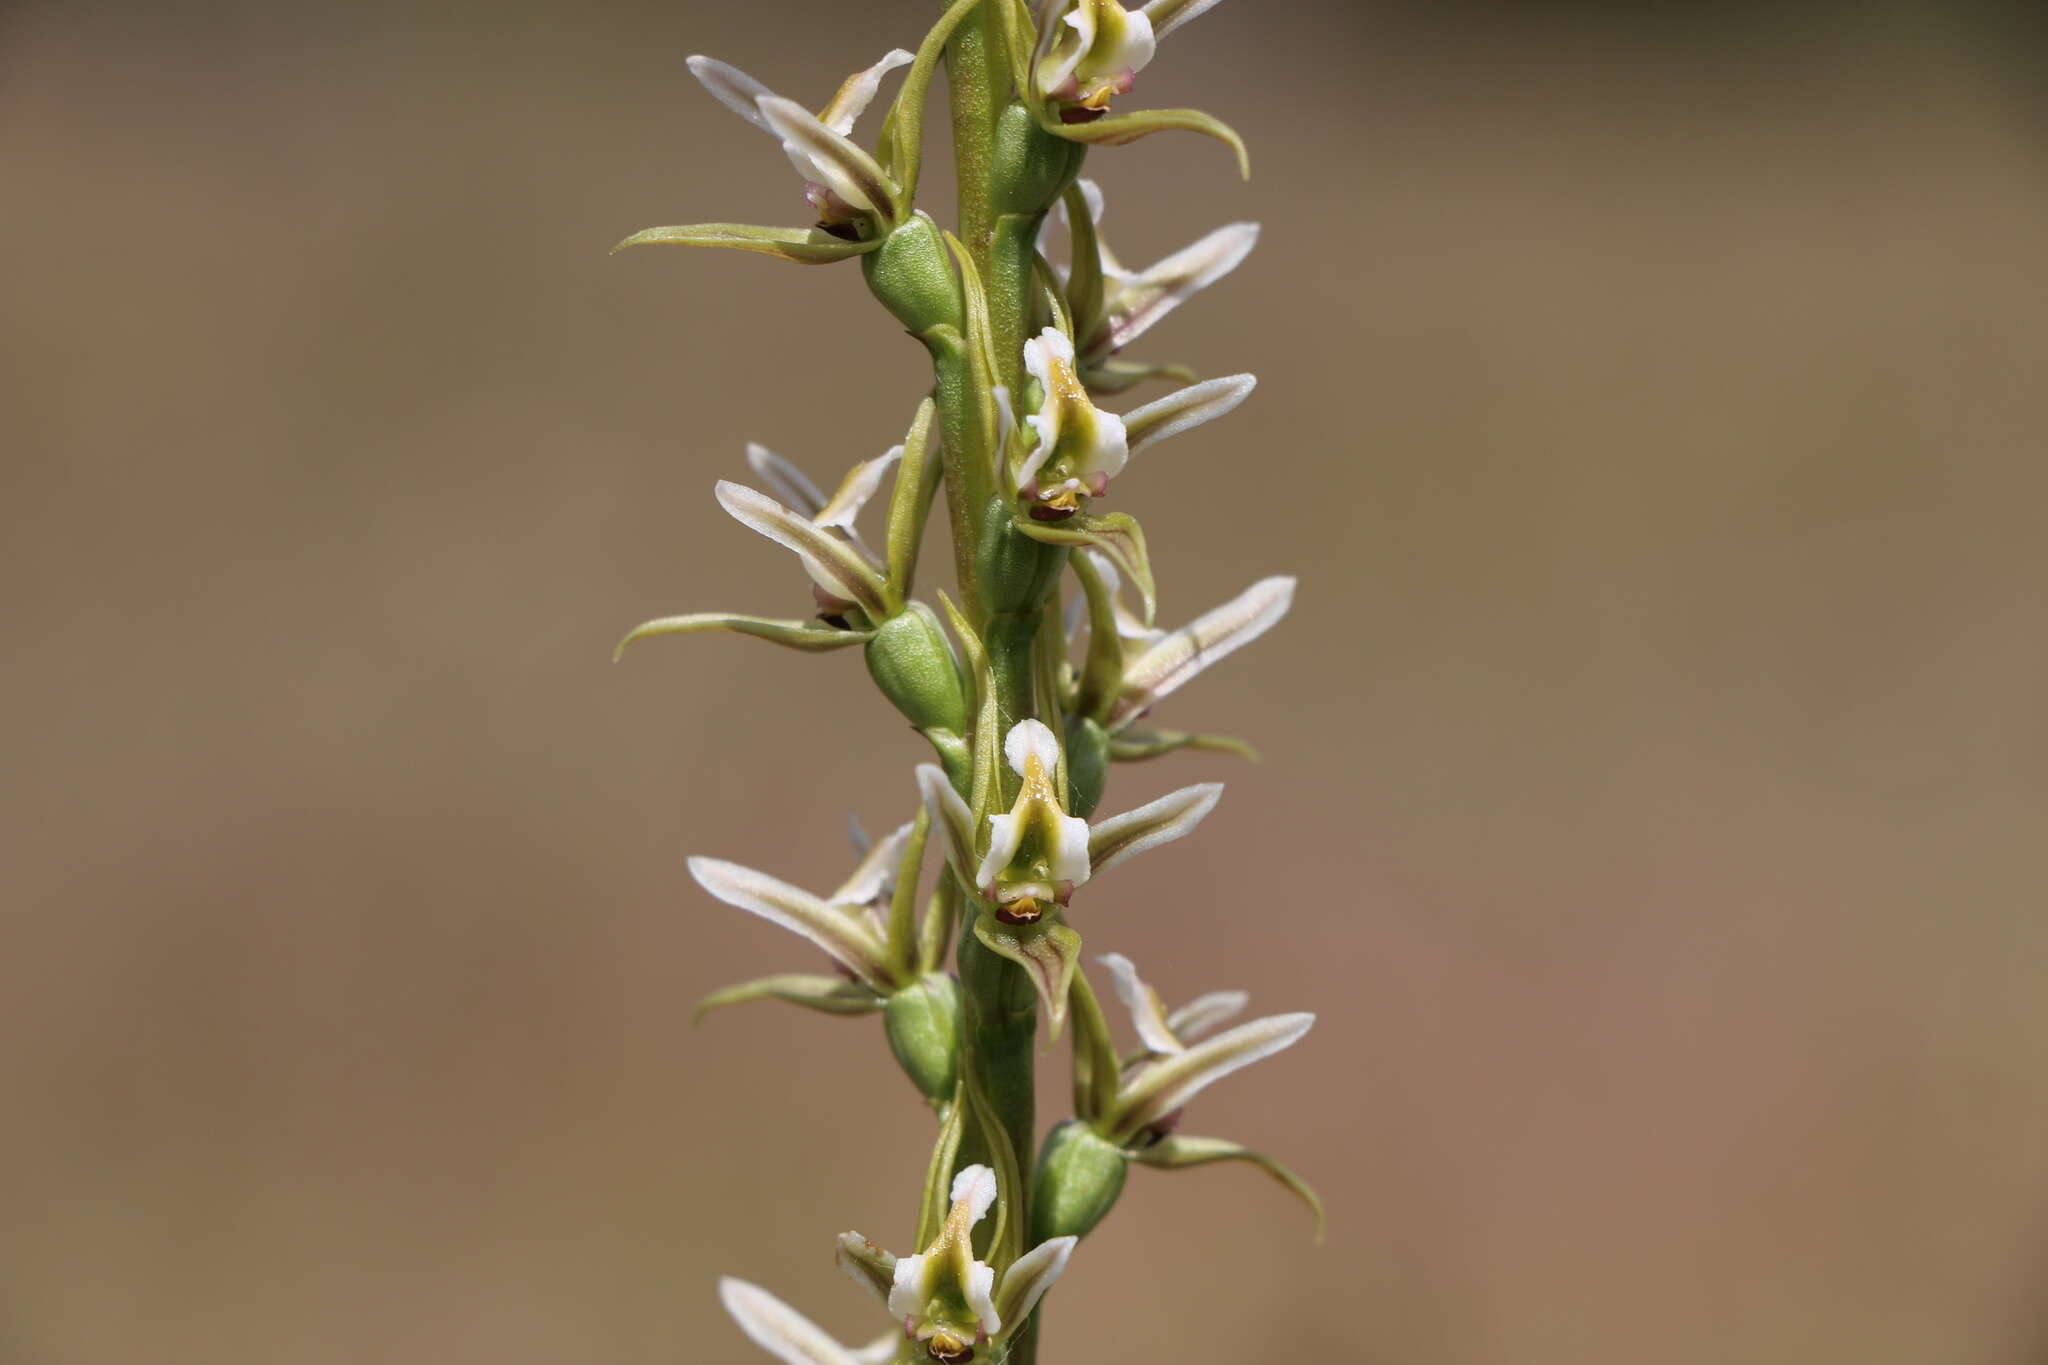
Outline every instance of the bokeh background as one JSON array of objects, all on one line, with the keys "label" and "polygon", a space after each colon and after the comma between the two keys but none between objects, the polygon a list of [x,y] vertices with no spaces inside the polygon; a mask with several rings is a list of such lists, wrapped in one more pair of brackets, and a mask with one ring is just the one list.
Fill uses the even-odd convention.
[{"label": "bokeh background", "polygon": [[[2048,1348],[2048,922],[2043,902],[2048,222],[2040,23],[2021,5],[1238,4],[1173,37],[1141,93],[1226,115],[1257,152],[1249,187],[1212,143],[1169,137],[1095,157],[1119,251],[1143,262],[1238,217],[1268,224],[1251,262],[1139,349],[1263,380],[1239,415],[1168,446],[1119,487],[1151,531],[1173,620],[1276,570],[1304,577],[1293,618],[1175,699],[1162,720],[1252,736],[1265,765],[1181,757],[1121,773],[1111,807],[1218,774],[1231,790],[1201,839],[1132,866],[1081,915],[1090,945],[1134,954],[1171,996],[1236,983],[1263,1006],[1320,1012],[1307,1044],[1205,1095],[1188,1126],[1283,1152],[1329,1196],[1331,1240],[1251,1171],[1143,1172],[1053,1301],[1049,1360],[1390,1365],[2041,1362]],[[711,1297],[718,1272],[761,1280],[852,1339],[876,1320],[828,1257],[842,1228],[903,1244],[929,1125],[877,1047],[876,1028],[763,1005],[689,1026],[692,1001],[731,979],[808,966],[802,944],[705,898],[681,859],[711,851],[824,889],[844,871],[846,814],[883,829],[906,812],[916,746],[867,691],[857,656],[796,657],[744,639],[658,641],[613,667],[610,646],[636,620],[688,608],[800,612],[802,577],[709,499],[755,437],[826,475],[898,438],[920,386],[921,356],[866,301],[855,270],[607,246],[655,222],[801,220],[781,156],[693,86],[682,56],[713,51],[810,100],[924,24],[925,4],[15,3],[0,13],[0,463],[5,475],[6,781],[0,785],[0,1360],[15,1365],[664,1362],[757,1360]]]}]

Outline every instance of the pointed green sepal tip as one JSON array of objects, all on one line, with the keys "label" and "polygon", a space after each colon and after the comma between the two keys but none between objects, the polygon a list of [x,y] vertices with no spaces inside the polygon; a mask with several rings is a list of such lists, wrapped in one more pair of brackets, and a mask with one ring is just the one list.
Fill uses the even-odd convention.
[{"label": "pointed green sepal tip", "polygon": [[1226,123],[1202,111],[1190,109],[1164,109],[1115,114],[1087,122],[1068,124],[1060,123],[1049,112],[1041,117],[1042,127],[1072,142],[1108,146],[1125,145],[1157,132],[1175,129],[1196,132],[1221,142],[1233,151],[1242,178],[1248,180],[1251,174],[1248,148],[1239,134]]},{"label": "pointed green sepal tip", "polygon": [[1183,750],[1234,755],[1253,762],[1262,762],[1261,756],[1255,748],[1245,741],[1229,736],[1176,731],[1129,731],[1120,732],[1109,741],[1109,758],[1119,762],[1140,762]]},{"label": "pointed green sepal tip", "polygon": [[1185,384],[1197,383],[1199,378],[1196,371],[1185,365],[1170,363],[1148,365],[1116,361],[1110,361],[1096,366],[1085,366],[1082,371],[1084,383],[1091,393],[1105,395],[1121,394],[1150,379],[1170,379]]},{"label": "pointed green sepal tip", "polygon": [[680,245],[730,248],[770,255],[799,264],[828,264],[876,251],[882,240],[850,241],[816,229],[794,229],[741,224],[714,223],[650,228],[629,236],[611,249],[611,254],[640,245]]},{"label": "pointed green sepal tip", "polygon": [[641,639],[664,635],[715,632],[741,633],[801,651],[824,652],[868,643],[875,632],[834,628],[812,621],[769,619],[729,613],[696,613],[650,620],[634,628],[621,640],[612,657],[617,663],[628,647]]},{"label": "pointed green sepal tip", "polygon": [[785,974],[761,978],[722,989],[704,997],[693,1010],[691,1022],[695,1026],[709,1012],[729,1006],[764,999],[776,999],[824,1013],[843,1016],[856,1016],[872,1013],[884,1007],[882,998],[865,986],[838,976]]},{"label": "pointed green sepal tip", "polygon": [[1257,1166],[1299,1198],[1311,1212],[1315,1221],[1315,1240],[1319,1244],[1324,1241],[1327,1229],[1326,1211],[1322,1200],[1310,1185],[1283,1163],[1267,1155],[1221,1139],[1174,1135],[1163,1138],[1135,1154],[1134,1159],[1142,1164],[1160,1169],[1176,1170],[1226,1161],[1239,1161]]},{"label": "pointed green sepal tip", "polygon": [[997,921],[989,914],[981,914],[973,924],[977,940],[990,951],[1023,968],[1046,1010],[1050,1039],[1056,1041],[1064,1025],[1071,982],[1080,958],[1081,937],[1065,924],[1040,922],[1035,924],[1012,926]]}]

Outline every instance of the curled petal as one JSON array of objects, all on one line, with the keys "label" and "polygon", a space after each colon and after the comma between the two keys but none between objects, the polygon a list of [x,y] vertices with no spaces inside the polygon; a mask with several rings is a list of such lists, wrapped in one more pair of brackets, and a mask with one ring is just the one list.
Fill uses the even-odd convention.
[{"label": "curled petal", "polygon": [[935,826],[941,831],[948,864],[963,887],[972,887],[978,884],[974,879],[975,861],[972,853],[974,834],[972,813],[940,767],[933,764],[920,764],[915,771],[916,779]]},{"label": "curled petal", "polygon": [[1113,720],[1126,718],[1153,705],[1211,665],[1254,640],[1276,625],[1290,609],[1297,581],[1289,576],[1274,576],[1260,581],[1231,601],[1209,611],[1187,625],[1161,637],[1128,663]]},{"label": "curled petal", "polygon": [[990,837],[989,846],[976,870],[973,885],[978,888],[985,888],[992,884],[1008,866],[1021,845],[1024,821],[1014,813],[989,815]]},{"label": "curled petal", "polygon": [[1256,386],[1256,377],[1250,374],[1237,374],[1194,384],[1124,415],[1123,421],[1129,444],[1129,455],[1134,456],[1147,447],[1169,437],[1227,414],[1242,402]]},{"label": "curled petal", "polygon": [[1139,977],[1132,961],[1121,954],[1110,953],[1099,956],[1098,961],[1110,972],[1114,989],[1130,1015],[1139,1038],[1150,1052],[1163,1055],[1183,1051],[1183,1045],[1172,1028],[1157,993]]},{"label": "curled petal", "polygon": [[746,447],[746,457],[749,465],[777,498],[804,517],[815,520],[827,505],[825,496],[815,483],[795,464],[764,445],[750,441]]},{"label": "curled petal", "polygon": [[1061,1275],[1078,1240],[1075,1236],[1064,1236],[1049,1239],[1017,1259],[1005,1273],[997,1306],[1002,1320],[1015,1325],[1023,1322],[1035,1308],[1044,1294]]},{"label": "curled petal", "polygon": [[1110,737],[1109,756],[1119,762],[1144,761],[1183,750],[1229,754],[1255,762],[1260,758],[1257,752],[1249,743],[1228,736],[1176,731],[1123,729]]},{"label": "curled petal", "polygon": [[913,54],[900,48],[893,49],[871,67],[849,76],[819,116],[820,121],[830,130],[843,136],[850,134],[855,123],[871,102],[879,87],[881,79],[890,72],[913,61]]},{"label": "curled petal", "polygon": [[1090,865],[1097,876],[1133,856],[1190,833],[1216,805],[1223,791],[1222,783],[1205,783],[1183,788],[1132,810],[1094,824],[1089,841]]},{"label": "curled petal", "polygon": [[730,862],[700,856],[688,859],[690,874],[714,897],[808,938],[871,989],[886,993],[895,986],[885,946],[869,927],[840,908],[766,874]]},{"label": "curled petal", "polygon": [[1056,136],[1079,143],[1101,145],[1124,145],[1160,131],[1177,129],[1198,132],[1222,142],[1235,153],[1241,176],[1248,179],[1250,168],[1249,154],[1241,137],[1229,125],[1197,109],[1164,109],[1112,115],[1089,122],[1067,124],[1041,119],[1041,126]]},{"label": "curled petal", "polygon": [[747,1336],[765,1351],[789,1365],[859,1365],[853,1354],[784,1302],[756,1285],[729,1276],[719,1281],[719,1294],[722,1304]]},{"label": "curled petal", "polygon": [[1225,1076],[1288,1047],[1307,1033],[1314,1022],[1314,1014],[1295,1013],[1256,1020],[1239,1026],[1144,1068],[1119,1092],[1116,1104],[1115,1137],[1126,1142],[1150,1125],[1187,1104],[1198,1093]]},{"label": "curled petal", "polygon": [[1139,1163],[1161,1169],[1182,1169],[1224,1161],[1241,1161],[1259,1167],[1298,1197],[1311,1211],[1315,1220],[1317,1242],[1324,1240],[1326,1219],[1323,1203],[1312,1187],[1281,1162],[1269,1156],[1220,1139],[1175,1135],[1162,1139],[1139,1152],[1135,1158]]},{"label": "curled petal", "polygon": [[720,480],[716,490],[719,502],[733,517],[751,529],[798,554],[813,579],[827,591],[856,603],[877,620],[890,616],[887,594],[880,578],[851,546],[764,494],[734,482]]},{"label": "curled petal", "polygon": [[853,1280],[874,1295],[876,1299],[886,1305],[891,1294],[897,1258],[854,1231],[840,1235],[835,1262]]},{"label": "curled petal", "polygon": [[996,1177],[993,1169],[985,1165],[977,1164],[963,1168],[954,1178],[950,1192],[956,1214],[964,1213],[966,1226],[970,1228],[980,1222],[993,1206],[998,1192]]},{"label": "curled petal", "polygon": [[749,635],[803,651],[829,651],[867,642],[874,632],[834,628],[812,621],[770,619],[727,613],[697,613],[655,619],[642,623],[627,634],[614,651],[615,662],[630,645],[642,639],[656,636],[720,631]]},{"label": "curled petal", "polygon": [[822,123],[796,102],[770,94],[756,99],[757,108],[773,132],[778,135],[796,167],[808,179],[822,182],[854,209],[894,220],[898,217],[897,186],[866,151]]},{"label": "curled petal", "polygon": [[706,56],[694,55],[687,58],[686,66],[714,98],[754,126],[765,131],[772,131],[757,107],[758,98],[774,94],[765,85],[728,63]]},{"label": "curled petal", "polygon": [[1013,930],[992,921],[988,916],[978,916],[973,930],[984,947],[1024,968],[1047,1011],[1052,1037],[1056,1039],[1064,1023],[1071,984],[1080,957],[1081,937],[1065,924],[1038,924]]},{"label": "curled petal", "polygon": [[1248,993],[1241,991],[1228,990],[1207,993],[1172,1011],[1166,1018],[1166,1028],[1185,1044],[1192,1043],[1243,1012],[1249,1001]]}]

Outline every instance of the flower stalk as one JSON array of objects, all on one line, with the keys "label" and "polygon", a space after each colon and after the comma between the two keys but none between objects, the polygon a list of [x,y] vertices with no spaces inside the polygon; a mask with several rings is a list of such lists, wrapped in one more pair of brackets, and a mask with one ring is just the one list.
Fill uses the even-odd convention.
[{"label": "flower stalk", "polygon": [[[774,999],[836,1017],[880,1016],[888,1049],[939,1125],[917,1202],[918,1250],[898,1258],[854,1233],[840,1238],[839,1263],[893,1319],[891,1333],[867,1348],[843,1347],[763,1288],[727,1279],[720,1297],[745,1334],[776,1358],[805,1365],[924,1361],[1035,1365],[1046,1294],[1088,1233],[1112,1210],[1132,1164],[1167,1170],[1234,1160],[1257,1165],[1321,1209],[1291,1170],[1245,1147],[1176,1132],[1186,1102],[1218,1078],[1298,1042],[1312,1017],[1286,1013],[1216,1032],[1244,1002],[1226,991],[1168,1013],[1121,953],[1096,959],[1137,1028],[1138,1049],[1119,1052],[1090,977],[1082,940],[1144,933],[1143,910],[1095,904],[1094,883],[1126,860],[1191,834],[1219,804],[1221,783],[1196,783],[1108,817],[1097,815],[1114,764],[1178,753],[1249,752],[1236,740],[1140,725],[1170,693],[1279,622],[1293,600],[1293,579],[1272,577],[1173,631],[1154,625],[1159,592],[1142,526],[1120,503],[1128,464],[1155,478],[1152,445],[1233,411],[1254,389],[1250,374],[1199,381],[1181,365],[1125,361],[1122,348],[1245,259],[1258,227],[1232,223],[1144,270],[1126,270],[1102,241],[1103,192],[1081,174],[1091,153],[1176,128],[1213,136],[1244,156],[1237,134],[1205,112],[1127,108],[1162,39],[1217,0],[950,0],[916,48],[893,47],[813,111],[719,59],[691,57],[688,68],[719,102],[777,141],[802,180],[805,228],[718,223],[648,229],[621,243],[731,247],[811,266],[856,259],[876,301],[929,355],[933,379],[902,440],[826,486],[762,445],[748,448],[749,482],[719,481],[715,500],[739,523],[797,556],[816,612],[808,619],[698,610],[648,621],[625,638],[733,632],[809,653],[861,646],[872,682],[931,751],[897,795],[912,818],[860,851],[854,871],[827,896],[718,858],[692,857],[689,871],[713,898],[804,937],[824,960],[713,992],[699,1011]],[[959,194],[951,233],[919,203],[927,90],[944,71]],[[1066,1038],[1072,1048],[1074,1112],[1040,1135],[1033,1096],[1041,1043]],[[922,537],[941,496],[954,540],[954,585],[920,590]],[[1157,379],[1179,385],[1136,407],[1113,396]],[[878,129],[869,110],[898,71],[902,83]],[[858,526],[867,504],[886,507],[880,533]]]}]

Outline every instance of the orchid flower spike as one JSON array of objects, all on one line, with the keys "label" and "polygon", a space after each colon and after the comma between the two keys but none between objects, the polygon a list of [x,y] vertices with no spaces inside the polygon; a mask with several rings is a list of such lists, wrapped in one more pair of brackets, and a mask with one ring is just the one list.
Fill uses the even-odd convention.
[{"label": "orchid flower spike", "polygon": [[892,1331],[864,1348],[846,1348],[794,1309],[760,1286],[727,1276],[719,1281],[719,1298],[729,1314],[754,1343],[786,1365],[887,1365],[894,1357],[900,1337]]},{"label": "orchid flower spike", "polygon": [[816,212],[820,230],[848,240],[867,240],[878,236],[907,216],[903,191],[874,158],[849,138],[856,121],[869,105],[886,73],[913,61],[913,54],[896,48],[872,66],[849,77],[822,111],[814,115],[797,102],[778,96],[759,81],[727,63],[703,55],[688,58],[689,69],[714,97],[749,123],[777,137],[805,185],[805,198]]},{"label": "orchid flower spike", "polygon": [[1011,486],[1035,522],[1063,521],[1082,511],[1085,498],[1104,496],[1129,459],[1151,445],[1228,413],[1242,402],[1257,384],[1254,375],[1239,374],[1193,384],[1120,417],[1094,406],[1078,373],[1072,338],[1050,326],[1024,345],[1024,364],[1041,394],[1037,410],[1023,420],[1030,436],[1018,429],[1011,440]]},{"label": "orchid flower spike", "polygon": [[1195,1095],[1224,1076],[1289,1047],[1307,1033],[1315,1020],[1311,1013],[1292,1013],[1255,1020],[1199,1042],[1213,1029],[1242,1012],[1248,998],[1242,991],[1210,992],[1169,1013],[1127,957],[1109,953],[1098,960],[1110,971],[1115,990],[1132,1019],[1143,1048],[1127,1065],[1109,1111],[1097,1119],[1103,1130],[1126,1147],[1142,1147],[1161,1140],[1177,1125],[1181,1110]]},{"label": "orchid flower spike", "polygon": [[988,1359],[1001,1359],[999,1352],[988,1350],[1015,1335],[1062,1272],[1078,1239],[1070,1235],[1048,1239],[1018,1258],[1003,1271],[974,1257],[972,1229],[992,1209],[998,1193],[996,1173],[984,1164],[961,1168],[950,1186],[951,1207],[934,1241],[918,1254],[897,1258],[854,1232],[841,1236],[838,1261],[850,1276],[872,1292],[902,1324],[904,1337],[922,1346],[927,1357],[944,1365],[965,1365],[986,1350]]}]

